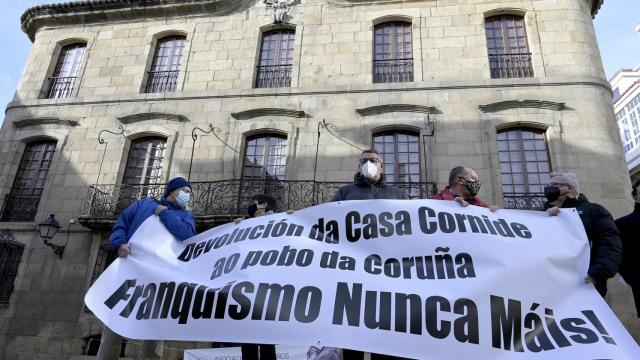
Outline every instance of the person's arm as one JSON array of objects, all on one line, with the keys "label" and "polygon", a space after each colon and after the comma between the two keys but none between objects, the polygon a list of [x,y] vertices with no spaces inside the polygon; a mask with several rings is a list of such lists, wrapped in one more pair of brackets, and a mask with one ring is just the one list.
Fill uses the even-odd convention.
[{"label": "person's arm", "polygon": [[342,191],[343,188],[339,188],[336,192],[333,198],[332,198],[331,202],[335,202],[344,200],[343,196]]},{"label": "person's arm", "polygon": [[593,209],[592,217],[593,225],[597,238],[592,246],[596,245],[594,260],[590,266],[588,271],[588,275],[597,280],[605,280],[614,276],[618,270],[620,264],[622,260],[622,248],[620,236],[618,230],[610,213],[604,207],[598,206]]},{"label": "person's arm", "polygon": [[158,216],[169,232],[180,241],[185,240],[195,235],[195,223],[193,215],[186,211],[180,216],[177,211],[165,210],[160,212]]},{"label": "person's arm", "polygon": [[125,209],[119,217],[113,229],[109,239],[109,242],[112,249],[116,250],[120,248],[120,246],[127,243],[126,235],[132,221],[139,207],[140,201],[136,201]]}]

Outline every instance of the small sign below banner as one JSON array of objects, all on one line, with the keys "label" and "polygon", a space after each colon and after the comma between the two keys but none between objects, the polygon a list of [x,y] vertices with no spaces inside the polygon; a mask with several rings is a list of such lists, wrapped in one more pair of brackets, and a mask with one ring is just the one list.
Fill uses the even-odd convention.
[{"label": "small sign below banner", "polygon": [[589,262],[589,244],[579,217],[572,208],[552,217],[541,211],[500,210],[492,214],[488,209],[471,206],[464,208],[451,201],[419,200],[370,200],[325,204],[288,214],[281,213],[218,226],[181,243],[175,240],[154,215],[144,222],[130,240],[131,255],[116,260],[96,281],[85,297],[86,305],[112,330],[129,338],[276,344],[345,348],[419,359],[468,358],[493,359],[511,357],[533,359],[640,358],[640,348],[592,286],[583,282]]}]

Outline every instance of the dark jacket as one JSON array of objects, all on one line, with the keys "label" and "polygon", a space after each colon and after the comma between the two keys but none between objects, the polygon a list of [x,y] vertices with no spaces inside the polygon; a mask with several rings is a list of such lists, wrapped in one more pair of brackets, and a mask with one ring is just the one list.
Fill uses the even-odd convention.
[{"label": "dark jacket", "polygon": [[620,274],[629,285],[631,285],[633,291],[637,314],[640,318],[640,264],[637,259],[640,254],[640,203],[636,203],[633,212],[623,217],[616,220],[615,222],[620,232],[623,250],[622,257],[622,262],[619,271]]},{"label": "dark jacket", "polygon": [[[456,196],[450,191],[450,187],[446,186],[441,192],[431,197],[430,198],[430,199],[437,200],[453,200]],[[469,204],[473,205],[487,208],[489,207],[484,201],[477,197],[474,197],[470,199],[465,199]]]},{"label": "dark jacket", "polygon": [[381,174],[379,181],[375,184],[371,184],[361,173],[354,174],[354,183],[339,188],[331,201],[358,200],[383,199],[396,199],[403,200],[407,199],[407,195],[405,191],[392,185],[388,185],[386,182],[385,175]]},{"label": "dark jacket", "polygon": [[195,235],[195,224],[193,215],[188,211],[169,201],[162,197],[160,201],[150,198],[144,198],[137,201],[125,209],[118,219],[114,227],[109,240],[112,249],[117,249],[123,244],[127,243],[131,237],[142,223],[149,217],[153,215],[158,205],[161,204],[169,208],[159,213],[160,220],[171,234],[181,241],[185,240]]},{"label": "dark jacket", "polygon": [[[595,281],[596,288],[603,296],[606,292],[606,280],[614,276],[618,270],[620,264],[622,260],[622,250],[620,235],[611,215],[604,207],[598,204],[589,202],[585,196],[580,196],[578,199],[568,198],[563,202],[561,208],[576,208],[583,224],[589,241],[591,246],[591,252],[588,273]],[[552,207],[548,202],[545,205],[545,209]]]}]

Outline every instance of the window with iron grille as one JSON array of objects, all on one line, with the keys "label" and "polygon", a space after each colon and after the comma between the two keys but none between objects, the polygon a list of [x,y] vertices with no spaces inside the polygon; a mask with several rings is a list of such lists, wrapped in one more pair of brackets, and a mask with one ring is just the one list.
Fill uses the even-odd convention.
[{"label": "window with iron grille", "polygon": [[52,159],[56,148],[56,141],[48,141],[40,141],[27,144],[20,163],[17,174],[12,187],[10,193],[5,196],[0,221],[33,221],[35,217],[48,173],[52,163]]},{"label": "window with iron grille", "polygon": [[52,76],[48,80],[48,87],[46,95],[46,98],[63,98],[72,96],[76,82],[80,65],[87,45],[83,43],[77,43],[75,44],[67,45],[62,48]]},{"label": "window with iron grille", "polygon": [[373,135],[373,146],[379,153],[380,158],[384,161],[384,172],[388,182],[420,182],[420,162],[419,139],[417,133],[407,132],[384,132]]},{"label": "window with iron grille", "polygon": [[247,179],[285,180],[285,172],[287,152],[287,140],[286,136],[273,134],[255,136],[248,138],[246,142],[242,178]]},{"label": "window with iron grille", "polygon": [[180,70],[182,56],[185,45],[185,36],[170,36],[158,40],[154,57],[151,69],[148,73],[147,83],[145,93],[157,93],[172,92],[176,90],[177,83]]},{"label": "window with iron grille", "polygon": [[488,18],[485,21],[485,28],[488,50],[491,75],[492,78],[518,78],[533,77],[533,72],[530,49],[529,51],[523,17],[511,15],[505,15]]},{"label": "window with iron grille", "polygon": [[23,251],[24,245],[15,241],[13,234],[9,230],[0,231],[0,304],[8,304],[9,300],[14,288],[14,282],[17,274]]},{"label": "window with iron grille", "polygon": [[541,208],[544,203],[544,186],[549,183],[551,170],[544,130],[523,128],[521,129],[510,129],[502,131],[497,134],[498,155],[500,163],[503,193],[505,201],[505,208],[513,208],[536,209]]},{"label": "window with iron grille", "polygon": [[387,22],[376,25],[374,29],[374,55],[373,78],[373,83],[408,82],[413,81],[412,30],[411,32],[411,23],[403,22]]},{"label": "window with iron grille", "polygon": [[159,184],[163,182],[162,173],[166,147],[166,139],[158,137],[145,137],[133,141],[130,148],[123,179],[118,198],[118,202],[117,211],[119,212],[137,200],[143,197],[161,195]]},{"label": "window with iron grille", "polygon": [[267,32],[262,35],[262,40],[259,61],[256,78],[256,88],[264,88],[287,87],[291,86],[291,74],[293,58],[295,31],[290,29],[281,29]]}]

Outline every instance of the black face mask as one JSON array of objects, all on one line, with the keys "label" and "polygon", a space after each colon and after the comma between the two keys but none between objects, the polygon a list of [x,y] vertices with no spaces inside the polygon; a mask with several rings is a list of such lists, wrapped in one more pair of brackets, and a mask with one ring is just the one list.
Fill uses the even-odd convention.
[{"label": "black face mask", "polygon": [[464,179],[465,183],[465,186],[469,192],[471,197],[475,197],[478,193],[480,189],[482,183],[478,180],[474,181],[471,181]]},{"label": "black face mask", "polygon": [[544,196],[549,202],[553,202],[557,200],[560,196],[565,194],[567,193],[561,193],[560,189],[558,187],[552,186],[546,186],[544,189]]}]

